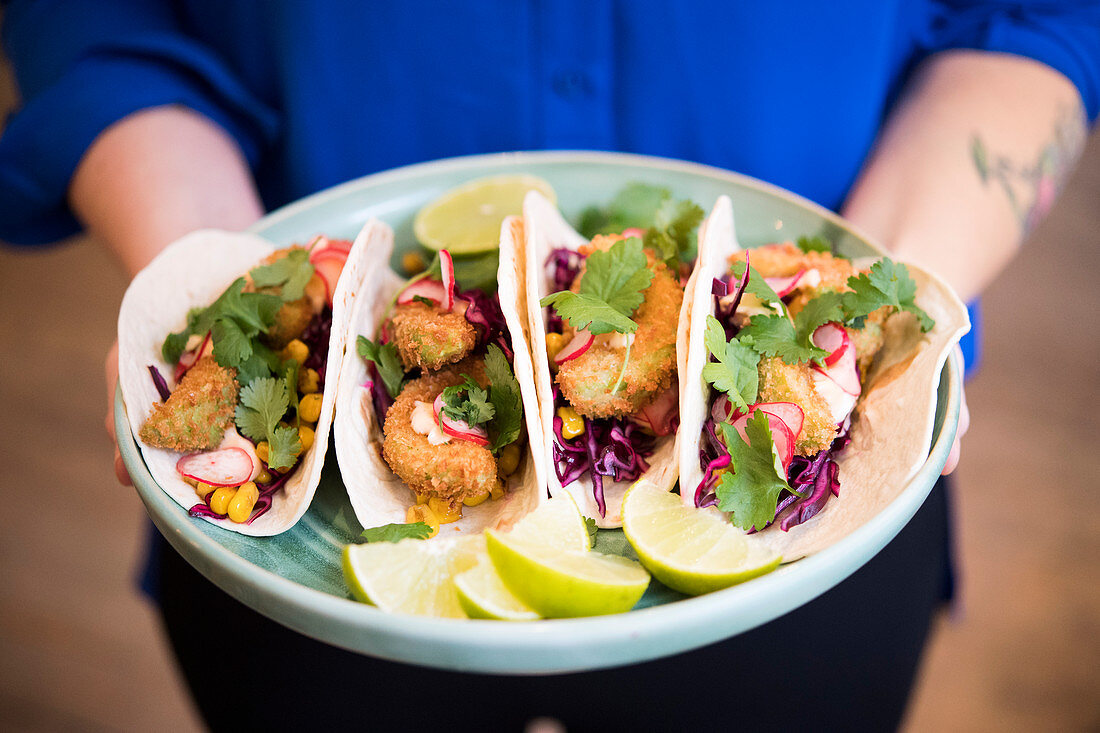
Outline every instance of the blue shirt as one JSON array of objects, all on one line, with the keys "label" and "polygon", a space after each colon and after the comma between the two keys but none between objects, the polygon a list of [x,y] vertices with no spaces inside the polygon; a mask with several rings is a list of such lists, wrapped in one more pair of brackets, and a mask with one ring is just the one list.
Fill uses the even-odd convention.
[{"label": "blue shirt", "polygon": [[56,240],[79,229],[66,203],[67,185],[84,151],[104,128],[135,110],[171,103],[192,107],[221,125],[237,140],[253,169],[265,204],[272,208],[331,185],[379,170],[440,157],[508,150],[554,148],[619,150],[693,160],[748,174],[778,184],[833,209],[842,204],[908,71],[929,53],[959,46],[1029,55],[1059,70],[1077,85],[1091,119],[1100,107],[1100,6],[1094,2],[916,0],[778,1],[762,3],[619,0],[432,2],[261,2],[117,0],[14,0],[4,10],[3,41],[24,100],[0,138],[0,241],[33,244]]}]

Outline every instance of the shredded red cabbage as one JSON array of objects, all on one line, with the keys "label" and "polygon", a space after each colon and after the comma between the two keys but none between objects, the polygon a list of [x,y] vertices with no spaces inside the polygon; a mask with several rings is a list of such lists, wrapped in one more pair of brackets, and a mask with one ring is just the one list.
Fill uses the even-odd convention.
[{"label": "shredded red cabbage", "polygon": [[[269,510],[272,505],[274,493],[283,486],[296,471],[302,461],[298,461],[291,469],[284,473],[269,469],[273,479],[265,484],[257,483],[259,495],[250,517],[244,524],[250,524]],[[209,505],[209,501],[214,493],[210,492],[203,501],[192,506],[188,511],[190,516],[223,519],[228,515],[215,512]]]},{"label": "shredded red cabbage", "polygon": [[320,377],[319,386],[323,391],[332,321],[332,310],[326,305],[322,311],[313,317],[299,339],[305,343],[309,349],[309,354],[302,365],[303,368],[311,368],[316,370]]},{"label": "shredded red cabbage", "polygon": [[495,343],[500,346],[508,360],[512,362],[513,356],[506,322],[504,318],[497,293],[490,297],[480,290],[472,289],[460,293],[456,296],[467,302],[465,317],[468,322],[478,328],[479,338],[478,347],[482,347],[490,343]]},{"label": "shredded red cabbage", "polygon": [[367,386],[371,394],[373,406],[380,426],[384,423],[386,417],[389,409],[395,401],[386,388],[374,363],[368,361],[367,368],[369,379]]},{"label": "shredded red cabbage", "polygon": [[152,378],[152,380],[161,398],[161,402],[165,402],[169,399],[171,392],[163,376],[155,365],[148,365],[148,369]]},{"label": "shredded red cabbage", "polygon": [[[565,248],[557,248],[552,250],[544,266],[549,269],[553,292],[569,290],[580,271],[581,266],[585,258],[576,251]],[[562,320],[554,309],[550,309],[547,319],[547,332],[562,333],[564,329]]]},{"label": "shredded red cabbage", "polygon": [[555,415],[554,422],[555,439],[553,448],[555,471],[562,486],[568,486],[588,472],[593,485],[593,494],[601,515],[606,517],[606,506],[603,487],[603,477],[608,477],[615,481],[633,481],[640,477],[649,467],[645,459],[653,452],[653,438],[642,431],[641,427],[623,418],[607,418],[595,420],[584,418],[585,434],[573,439],[565,439],[562,434],[563,419]]}]

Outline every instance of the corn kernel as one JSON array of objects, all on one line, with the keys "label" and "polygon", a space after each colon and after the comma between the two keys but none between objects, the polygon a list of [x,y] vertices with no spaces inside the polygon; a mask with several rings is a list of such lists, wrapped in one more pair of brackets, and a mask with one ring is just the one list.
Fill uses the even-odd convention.
[{"label": "corn kernel", "polygon": [[270,448],[267,441],[260,441],[256,446],[255,450],[258,457],[266,464],[269,462],[270,454]]},{"label": "corn kernel", "polygon": [[555,357],[568,342],[564,334],[552,333],[546,334],[547,356],[552,364]]},{"label": "corn kernel", "polygon": [[407,510],[406,521],[408,523],[424,522],[432,529],[429,538],[433,537],[438,533],[440,526],[440,521],[428,505],[416,505],[411,507]]},{"label": "corn kernel", "polygon": [[414,497],[415,495],[417,505],[427,505],[429,497],[427,493],[422,493],[414,492]]},{"label": "corn kernel", "polygon": [[206,483],[192,480],[191,482],[195,489],[197,495],[201,498],[206,499],[204,498],[218,487],[216,487]]},{"label": "corn kernel", "polygon": [[259,484],[267,484],[272,482],[273,477],[269,471],[265,468],[261,468],[255,480]]},{"label": "corn kernel", "polygon": [[572,439],[585,433],[585,425],[583,419],[572,406],[563,406],[558,409],[558,415],[563,420],[562,431],[562,436],[567,439]]},{"label": "corn kernel", "polygon": [[299,401],[298,414],[301,420],[314,423],[319,419],[321,411],[322,397],[320,393],[307,394]]},{"label": "corn kernel", "polygon": [[299,392],[303,394],[315,393],[319,391],[320,378],[318,372],[312,368],[306,368],[299,371],[297,386]]},{"label": "corn kernel", "polygon": [[309,350],[307,345],[299,339],[292,339],[282,351],[280,355],[284,360],[289,359],[294,359],[301,365],[309,355]]},{"label": "corn kernel", "polygon": [[488,491],[475,496],[465,497],[462,501],[463,505],[470,507],[477,506],[486,501],[490,496],[490,492]]},{"label": "corn kernel", "polygon": [[224,515],[227,513],[228,507],[237,492],[237,487],[219,487],[213,493],[210,499],[210,508],[217,514]]},{"label": "corn kernel", "polygon": [[503,485],[499,481],[490,489],[490,495],[493,500],[497,500],[501,499],[504,495],[505,491]]},{"label": "corn kernel", "polygon": [[497,459],[498,476],[505,477],[511,475],[518,467],[520,456],[520,448],[517,442],[513,442],[502,449],[500,454]]},{"label": "corn kernel", "polygon": [[441,524],[451,523],[460,520],[462,515],[460,507],[452,507],[449,501],[441,499],[437,497],[430,497],[428,501],[428,506],[438,518]]},{"label": "corn kernel", "polygon": [[406,273],[410,276],[418,274],[424,271],[426,264],[422,255],[417,251],[405,253],[402,257],[402,266]]},{"label": "corn kernel", "polygon": [[315,440],[315,431],[310,427],[305,425],[301,425],[298,430],[301,447],[303,453],[311,448]]},{"label": "corn kernel", "polygon": [[250,481],[241,485],[232,499],[229,503],[227,513],[230,519],[236,523],[242,523],[248,520],[259,496],[258,488],[254,482]]}]

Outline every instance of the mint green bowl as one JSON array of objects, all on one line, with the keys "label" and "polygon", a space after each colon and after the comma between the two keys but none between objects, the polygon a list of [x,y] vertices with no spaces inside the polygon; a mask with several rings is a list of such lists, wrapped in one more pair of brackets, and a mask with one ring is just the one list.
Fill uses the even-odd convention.
[{"label": "mint green bowl", "polygon": [[[946,460],[958,424],[962,375],[956,361],[948,360],[941,377],[933,443],[928,459],[898,498],[866,524],[830,548],[738,586],[697,598],[687,598],[654,582],[634,611],[614,616],[523,623],[423,618],[388,614],[350,599],[342,576],[340,552],[361,531],[345,493],[333,451],[327,458],[325,471],[311,507],[294,528],[270,539],[244,536],[192,518],[162,490],[149,473],[132,436],[120,391],[116,396],[116,429],[122,456],[153,522],[174,548],[208,579],[249,607],[312,638],[368,655],[420,665],[471,672],[533,674],[588,670],[644,661],[689,650],[741,633],[787,613],[825,592],[862,566],[898,533],[927,497]],[[543,177],[555,187],[563,213],[573,220],[585,206],[607,202],[625,183],[639,181],[664,186],[708,209],[721,193],[732,197],[740,243],[747,247],[803,235],[826,234],[849,256],[875,254],[876,248],[833,213],[783,190],[741,175],[691,163],[632,155],[589,152],[543,152],[484,155],[420,164],[373,175],[323,191],[271,213],[251,229],[280,245],[306,241],[316,233],[352,238],[370,216],[386,221],[396,231],[397,255],[413,246],[412,223],[416,210],[442,192],[474,177],[522,171]],[[621,554],[632,553],[620,530],[601,530],[596,549]]]}]

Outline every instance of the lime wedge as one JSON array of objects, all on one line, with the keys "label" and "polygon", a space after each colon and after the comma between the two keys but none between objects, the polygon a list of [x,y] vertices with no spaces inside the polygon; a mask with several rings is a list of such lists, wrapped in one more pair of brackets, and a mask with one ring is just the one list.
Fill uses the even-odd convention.
[{"label": "lime wedge", "polygon": [[474,618],[522,621],[539,619],[539,615],[509,591],[502,581],[489,560],[485,558],[471,569],[456,575],[454,581],[458,596],[459,603],[469,617]]},{"label": "lime wedge", "polygon": [[590,548],[590,540],[583,516],[572,497],[568,493],[543,501],[539,507],[517,522],[506,534],[516,541],[566,551],[584,551]]},{"label": "lime wedge", "polygon": [[478,253],[496,249],[499,245],[501,224],[507,215],[522,215],[522,202],[528,191],[536,190],[555,203],[556,196],[551,186],[545,180],[531,175],[517,174],[496,176],[477,179],[450,190],[420,209],[414,220],[413,229],[417,240],[426,247],[433,250],[445,249],[456,255]]},{"label": "lime wedge", "polygon": [[588,551],[567,550],[519,541],[508,534],[487,530],[486,537],[489,556],[501,579],[510,591],[542,616],[549,618],[592,616],[625,612],[631,609],[643,595],[649,583],[649,575],[640,564],[625,558]]},{"label": "lime wedge", "polygon": [[768,572],[777,567],[782,558],[751,543],[742,531],[732,525],[718,511],[697,509],[683,506],[680,497],[642,479],[627,491],[623,504],[623,530],[645,567],[660,581],[671,588],[689,595],[697,595],[721,589]]},{"label": "lime wedge", "polygon": [[406,539],[396,543],[378,542],[345,546],[343,557],[343,570],[349,588],[356,599],[376,606],[384,611],[423,616],[465,618],[453,581],[454,576],[471,568],[485,555],[485,544],[482,534],[439,541]]}]

